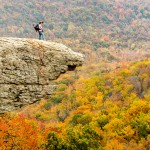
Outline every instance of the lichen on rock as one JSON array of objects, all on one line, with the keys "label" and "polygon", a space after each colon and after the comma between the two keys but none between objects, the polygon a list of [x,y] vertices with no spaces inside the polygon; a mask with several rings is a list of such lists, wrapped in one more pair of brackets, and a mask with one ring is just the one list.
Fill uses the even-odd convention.
[{"label": "lichen on rock", "polygon": [[84,58],[82,54],[73,51],[62,44],[51,42],[41,41],[33,39],[6,38],[2,37],[0,39],[0,113],[11,111],[18,109],[23,106],[29,104],[34,103],[42,98],[46,98],[47,96],[51,95],[56,86],[51,81],[57,79],[61,73],[65,73],[68,70],[74,70],[76,66],[82,65]]}]

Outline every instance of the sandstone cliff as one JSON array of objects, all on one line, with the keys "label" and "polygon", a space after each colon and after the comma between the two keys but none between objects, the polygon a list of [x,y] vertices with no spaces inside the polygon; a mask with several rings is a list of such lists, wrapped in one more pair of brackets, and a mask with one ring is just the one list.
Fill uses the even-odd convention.
[{"label": "sandstone cliff", "polygon": [[56,86],[52,84],[52,80],[57,79],[61,73],[63,73],[69,70],[74,70],[76,66],[82,65],[83,61],[83,55],[72,51],[72,50],[61,44],[50,42],[42,41],[31,39],[7,38],[0,38],[0,113],[2,113],[15,110],[25,105],[33,103],[40,100],[41,98],[45,98],[52,93]]}]

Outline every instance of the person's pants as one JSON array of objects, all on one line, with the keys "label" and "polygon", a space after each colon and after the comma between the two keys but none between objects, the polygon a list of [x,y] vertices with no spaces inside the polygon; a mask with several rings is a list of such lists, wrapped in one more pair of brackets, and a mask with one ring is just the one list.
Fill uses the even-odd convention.
[{"label": "person's pants", "polygon": [[45,40],[44,32],[40,31],[39,32],[39,40]]}]

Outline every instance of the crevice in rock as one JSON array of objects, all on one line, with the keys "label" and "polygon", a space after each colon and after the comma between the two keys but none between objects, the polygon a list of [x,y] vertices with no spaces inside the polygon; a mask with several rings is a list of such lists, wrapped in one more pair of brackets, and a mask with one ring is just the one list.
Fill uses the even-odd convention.
[{"label": "crevice in rock", "polygon": [[66,71],[74,71],[76,67],[76,65],[68,65],[68,70]]}]

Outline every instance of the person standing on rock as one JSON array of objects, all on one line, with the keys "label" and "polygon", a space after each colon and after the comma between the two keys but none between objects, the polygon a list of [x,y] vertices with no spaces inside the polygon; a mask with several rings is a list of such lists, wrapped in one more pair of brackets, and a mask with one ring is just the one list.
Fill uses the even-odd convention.
[{"label": "person standing on rock", "polygon": [[42,21],[40,21],[39,24],[39,40],[45,40],[45,38],[43,28],[42,26],[44,22]]},{"label": "person standing on rock", "polygon": [[37,32],[38,30],[39,34],[39,40],[45,40],[45,38],[43,28],[42,26],[44,22],[42,21],[40,21],[39,24],[37,24],[34,28],[36,31]]}]

